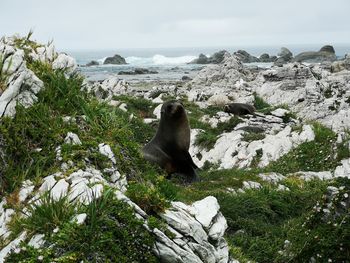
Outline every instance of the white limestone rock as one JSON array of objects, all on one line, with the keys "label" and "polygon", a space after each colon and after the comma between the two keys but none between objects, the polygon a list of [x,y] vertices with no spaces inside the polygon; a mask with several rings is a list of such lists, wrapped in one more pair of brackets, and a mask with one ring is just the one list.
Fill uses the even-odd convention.
[{"label": "white limestone rock", "polygon": [[68,144],[77,145],[81,145],[82,143],[79,138],[77,134],[70,132],[68,132],[64,140],[64,143]]},{"label": "white limestone rock", "polygon": [[314,179],[325,180],[329,180],[333,178],[333,174],[329,171],[315,172],[307,172],[299,171],[301,172],[297,172],[295,175],[299,176],[300,178],[306,181],[309,181]]},{"label": "white limestone rock", "polygon": [[189,242],[188,245],[195,253],[195,254],[199,255],[199,256],[203,263],[204,262],[211,263],[215,263],[216,261],[215,253],[216,251],[214,247],[214,246],[207,242],[200,244],[192,242]]},{"label": "white limestone rock", "polygon": [[145,124],[150,124],[157,121],[157,119],[151,118],[144,118],[143,121]]},{"label": "white limestone rock", "polygon": [[52,67],[54,69],[64,69],[68,71],[69,73],[73,73],[76,69],[77,68],[77,64],[74,58],[67,55],[68,54],[60,53],[54,61],[53,60]]},{"label": "white limestone rock", "polygon": [[165,211],[165,213],[160,215],[166,222],[176,230],[183,234],[184,235],[193,237],[197,242],[201,244],[203,241],[207,241],[208,237],[201,224],[196,220],[188,213],[186,211],[172,208],[169,209]]},{"label": "white limestone rock", "polygon": [[164,102],[162,98],[163,94],[161,93],[160,95],[152,100],[153,103],[158,104],[162,104]]},{"label": "white limestone rock", "polygon": [[290,191],[290,189],[284,185],[278,184],[277,191]]},{"label": "white limestone rock", "polygon": [[218,213],[216,217],[213,221],[213,223],[209,230],[208,235],[212,240],[217,240],[223,236],[228,226],[225,218],[220,211]]},{"label": "white limestone rock", "polygon": [[33,72],[27,69],[22,70],[24,71],[19,71],[13,74],[9,79],[6,90],[0,95],[0,116],[8,116],[13,117],[16,111],[15,108],[18,102],[22,105],[27,108],[34,104],[37,100],[36,94],[44,87],[43,82],[35,76]]},{"label": "white limestone rock", "polygon": [[281,174],[272,172],[270,173],[264,173],[258,174],[258,177],[262,179],[264,181],[274,184],[276,184],[281,181],[285,179],[285,178],[286,177]]},{"label": "white limestone rock", "polygon": [[230,103],[231,101],[226,95],[220,94],[214,94],[216,95],[212,95],[208,100],[209,101],[207,101],[209,105],[218,106],[224,106],[226,104]]},{"label": "white limestone rock", "polygon": [[5,247],[0,251],[0,263],[4,263],[5,262],[5,258],[10,254],[10,252],[18,247],[22,241],[24,241],[27,235],[27,233],[26,232],[22,232],[17,238],[12,241]]},{"label": "white limestone rock", "polygon": [[[12,209],[3,209],[3,207],[0,216],[0,237],[5,239],[8,238],[11,233],[9,229],[8,228],[7,224],[11,221],[12,217],[15,213],[16,212]],[[1,205],[2,207],[4,204],[4,202],[2,202]]]},{"label": "white limestone rock", "polygon": [[336,168],[334,172],[334,177],[345,177],[350,178],[350,159],[346,159],[341,161],[341,165],[337,167]]},{"label": "white limestone rock", "polygon": [[[217,243],[216,258],[217,262],[220,263],[225,263],[229,262],[229,248],[228,244],[225,239],[224,237],[220,237]],[[239,263],[238,260],[237,263]]]},{"label": "white limestone rock", "polygon": [[86,213],[82,213],[77,215],[73,218],[73,222],[77,223],[79,225],[83,224],[85,221],[87,217],[87,214]]},{"label": "white limestone rock", "polygon": [[58,200],[67,195],[68,191],[69,184],[63,179],[62,179],[58,181],[52,189],[51,188],[50,194],[53,200],[57,201]]},{"label": "white limestone rock", "polygon": [[102,143],[98,145],[99,147],[99,152],[103,155],[109,158],[113,164],[116,164],[116,161],[115,156],[111,148],[108,144],[106,144]]},{"label": "white limestone rock", "polygon": [[263,186],[260,183],[252,181],[243,181],[243,188],[244,190],[255,189],[259,189]]},{"label": "white limestone rock", "polygon": [[246,71],[243,66],[243,65],[236,57],[231,55],[227,52],[224,56],[224,60],[221,64],[209,65],[202,69],[193,79],[190,83],[193,86],[199,85],[204,86],[213,86],[222,87],[233,86],[236,82],[242,78],[245,79],[249,79],[250,72]]},{"label": "white limestone rock", "polygon": [[203,263],[203,262],[197,255],[182,248],[177,245],[163,233],[157,229],[154,229],[153,233],[155,234],[157,241],[156,240],[154,251],[158,258],[160,258],[162,262],[170,263],[175,262],[183,263],[188,262],[199,263]]},{"label": "white limestone rock", "polygon": [[44,193],[42,192],[50,191],[54,185],[55,185],[57,181],[55,180],[54,175],[49,175],[51,176],[48,176],[44,178],[43,179],[44,182],[42,184],[39,189],[39,192]]},{"label": "white limestone rock", "polygon": [[191,209],[192,214],[193,214],[198,222],[199,222],[207,229],[209,228],[212,222],[213,218],[217,215],[220,208],[216,198],[212,196],[209,196],[199,201],[193,203]]},{"label": "white limestone rock", "polygon": [[45,243],[44,237],[46,236],[43,234],[37,234],[33,236],[28,243],[28,245],[34,247],[34,248],[38,248],[42,247]]},{"label": "white limestone rock", "polygon": [[125,103],[121,103],[123,104],[120,104],[118,108],[125,112],[127,112],[127,105]]},{"label": "white limestone rock", "polygon": [[279,108],[271,112],[271,114],[277,117],[283,118],[281,117],[283,117],[287,114],[291,112],[285,109]]},{"label": "white limestone rock", "polygon": [[19,197],[19,201],[22,202],[26,200],[28,196],[32,193],[34,189],[34,185],[33,184],[30,180],[27,180],[22,183],[22,187],[19,192],[18,197]]},{"label": "white limestone rock", "polygon": [[161,108],[163,104],[158,105],[154,110],[153,113],[159,121],[160,118],[161,116]]}]

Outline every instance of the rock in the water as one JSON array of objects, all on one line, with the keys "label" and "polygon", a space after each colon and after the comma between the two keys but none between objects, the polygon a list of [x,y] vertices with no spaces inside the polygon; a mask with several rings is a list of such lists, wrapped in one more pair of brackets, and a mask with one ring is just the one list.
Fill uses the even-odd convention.
[{"label": "rock in the water", "polygon": [[269,54],[265,53],[264,53],[259,57],[259,61],[262,62],[266,63],[270,62],[274,62],[277,58],[276,56],[270,56]]},{"label": "rock in the water", "polygon": [[208,57],[206,55],[202,54],[200,54],[198,58],[190,62],[192,64],[206,64],[210,63],[208,61]]},{"label": "rock in the water", "polygon": [[98,66],[99,64],[99,62],[94,60],[93,60],[89,62],[85,65],[88,66]]},{"label": "rock in the water", "polygon": [[278,58],[274,61],[274,65],[278,66],[282,66],[282,65],[287,63],[291,61],[293,57],[293,56],[292,52],[288,49],[284,47],[283,46],[278,54]]},{"label": "rock in the water", "polygon": [[328,45],[323,47],[318,51],[316,52],[313,51],[303,52],[297,55],[294,59],[294,61],[299,62],[308,62],[317,63],[327,61],[335,61],[336,59],[336,57],[335,52],[333,47]]},{"label": "rock in the water", "polygon": [[189,76],[183,75],[185,76],[182,76],[181,80],[184,81],[188,81],[192,80]]},{"label": "rock in the water", "polygon": [[247,63],[260,62],[259,58],[256,57],[249,54],[247,51],[243,50],[239,50],[235,52],[234,51],[234,55],[238,57],[242,63]]},{"label": "rock in the water", "polygon": [[122,71],[118,72],[118,75],[134,75],[151,74],[158,74],[158,72],[156,71],[151,70],[143,68],[136,68],[132,71]]},{"label": "rock in the water", "polygon": [[124,58],[121,56],[117,54],[112,57],[108,57],[104,60],[103,64],[109,64],[120,65],[127,64],[125,58]]},{"label": "rock in the water", "polygon": [[333,46],[329,45],[325,45],[327,46],[323,46],[320,50],[320,52],[326,52],[335,54],[335,50]]},{"label": "rock in the water", "polygon": [[225,54],[228,51],[223,50],[218,52],[217,52],[212,55],[213,56],[207,57],[206,55],[202,54],[200,54],[198,58],[190,62],[190,64],[219,64],[223,62]]}]

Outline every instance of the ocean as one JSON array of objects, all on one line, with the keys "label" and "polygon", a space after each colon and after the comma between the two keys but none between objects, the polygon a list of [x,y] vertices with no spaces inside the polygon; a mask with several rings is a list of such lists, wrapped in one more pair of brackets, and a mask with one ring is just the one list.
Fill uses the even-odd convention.
[{"label": "ocean", "polygon": [[[117,75],[122,79],[125,79],[130,82],[147,81],[161,81],[165,80],[174,81],[179,80],[184,76],[193,77],[197,71],[201,69],[204,65],[187,64],[191,61],[196,58],[202,53],[209,56],[218,51],[222,50],[226,50],[232,53],[240,49],[246,50],[250,54],[258,57],[265,52],[271,55],[277,55],[281,47],[279,46],[247,46],[245,47],[235,46],[229,47],[211,47],[205,48],[201,47],[183,48],[149,48],[127,49],[103,50],[88,50],[84,51],[74,50],[66,50],[64,51],[75,58],[79,66],[79,70],[90,80],[101,81],[112,75]],[[322,45],[285,45],[295,55],[304,51],[318,51],[321,47]],[[127,65],[103,65],[104,58],[118,54],[126,59]],[[119,71],[131,71],[136,68],[143,68],[158,72],[158,74],[130,75],[118,75]],[[345,54],[350,53],[350,44],[334,45],[337,57],[342,58]],[[93,60],[99,61],[99,66],[83,67],[89,62]],[[270,67],[272,63],[253,63],[252,65],[257,65],[261,67]]]}]

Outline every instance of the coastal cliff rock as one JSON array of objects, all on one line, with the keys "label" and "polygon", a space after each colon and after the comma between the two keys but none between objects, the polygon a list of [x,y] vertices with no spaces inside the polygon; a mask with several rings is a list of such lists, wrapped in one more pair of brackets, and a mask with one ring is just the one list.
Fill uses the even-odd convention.
[{"label": "coastal cliff rock", "polygon": [[274,62],[274,65],[278,66],[282,66],[282,65],[287,63],[291,61],[293,57],[293,56],[292,52],[288,49],[284,47],[282,47],[279,53],[277,58]]},{"label": "coastal cliff rock", "polygon": [[268,54],[267,53],[263,53],[259,58],[260,62],[268,63],[271,62],[275,62],[277,58],[277,56],[271,56]]},{"label": "coastal cliff rock", "polygon": [[234,55],[243,63],[247,63],[260,62],[259,58],[256,57],[249,54],[247,51],[243,50],[239,50],[235,52],[234,51]]},{"label": "coastal cliff rock", "polygon": [[108,57],[104,60],[103,64],[106,64],[121,65],[127,64],[125,60],[126,59],[121,56],[117,54],[116,54],[112,57]]},{"label": "coastal cliff rock", "polygon": [[333,47],[328,45],[323,47],[317,52],[312,51],[304,52],[303,52],[297,55],[293,60],[293,61],[300,62],[314,62],[312,63],[318,62],[331,61],[335,61],[336,59],[335,51]]},{"label": "coastal cliff rock", "polygon": [[150,74],[158,74],[158,72],[153,70],[151,70],[144,68],[136,68],[132,71],[122,71],[118,72],[118,75],[133,75]]},{"label": "coastal cliff rock", "polygon": [[190,62],[189,64],[219,64],[223,62],[225,54],[228,51],[223,50],[218,52],[217,52],[212,55],[209,57],[203,54],[200,54],[198,58]]},{"label": "coastal cliff rock", "polygon": [[256,87],[256,92],[270,103],[274,105],[279,104],[288,104],[293,111],[298,113],[300,117],[310,120],[317,120],[336,131],[348,128],[348,111],[350,106],[348,102],[349,92],[349,85],[350,73],[348,70],[341,73],[332,74],[318,66],[313,67],[309,67],[299,64],[287,64],[280,68],[275,68],[262,72],[258,78],[259,82]]},{"label": "coastal cliff rock", "polygon": [[99,62],[94,60],[93,60],[89,62],[85,65],[89,67],[90,66],[98,66],[99,64]]}]

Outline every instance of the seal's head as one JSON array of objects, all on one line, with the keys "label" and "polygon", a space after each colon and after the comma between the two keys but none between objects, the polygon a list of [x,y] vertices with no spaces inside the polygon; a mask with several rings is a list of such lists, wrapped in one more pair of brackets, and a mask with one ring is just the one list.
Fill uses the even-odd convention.
[{"label": "seal's head", "polygon": [[230,106],[226,104],[224,107],[224,112],[228,112],[226,113],[230,112]]},{"label": "seal's head", "polygon": [[181,102],[174,100],[170,100],[172,101],[165,102],[162,107],[161,110],[161,118],[170,119],[171,119],[175,120],[183,117],[186,116],[185,110],[183,105]]}]

